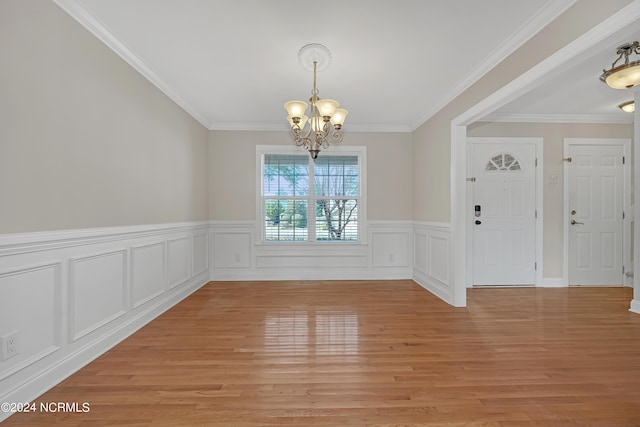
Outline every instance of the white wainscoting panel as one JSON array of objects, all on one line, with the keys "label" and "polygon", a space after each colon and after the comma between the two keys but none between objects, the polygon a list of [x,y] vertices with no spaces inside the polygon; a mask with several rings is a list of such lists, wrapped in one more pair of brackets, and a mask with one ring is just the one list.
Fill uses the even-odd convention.
[{"label": "white wainscoting panel", "polygon": [[414,232],[414,271],[417,271],[423,274],[427,274],[427,239],[428,233],[418,233]]},{"label": "white wainscoting panel", "polygon": [[372,263],[373,267],[401,267],[410,268],[410,235],[405,232],[377,232],[372,234],[371,240],[372,246]]},{"label": "white wainscoting panel", "polygon": [[299,274],[303,274],[306,278],[320,280],[322,274],[339,271],[352,268],[367,268],[366,246],[349,243],[317,243],[313,244],[280,242],[271,244],[259,244],[255,251],[255,265],[257,270],[262,271],[269,276],[274,277],[280,275],[291,277],[294,281]]},{"label": "white wainscoting panel", "polygon": [[209,240],[208,229],[206,233],[199,234],[193,236],[192,252],[193,256],[193,261],[192,270],[194,276],[199,275],[206,272],[208,275],[209,261]]},{"label": "white wainscoting panel", "polygon": [[239,232],[220,232],[214,233],[213,242],[214,256],[214,268],[245,269],[251,267],[252,241],[252,229]]},{"label": "white wainscoting panel", "polygon": [[70,312],[71,334],[72,340],[76,340],[120,316],[125,314],[128,306],[128,301],[126,293],[126,249],[101,254],[75,258],[70,259],[69,281],[70,285]]},{"label": "white wainscoting panel", "polygon": [[[18,333],[18,352],[16,356],[0,362],[0,390],[2,380],[28,365],[36,362],[59,349],[61,320],[58,314],[61,303],[60,278],[60,262],[26,266],[0,273],[0,336]],[[7,401],[0,398],[0,402]]]},{"label": "white wainscoting panel", "polygon": [[414,257],[413,268],[413,280],[448,303],[453,304],[452,275],[453,261],[451,257],[451,236],[450,225],[446,223],[415,222],[413,228]]},{"label": "white wainscoting panel", "polygon": [[[17,333],[19,350],[16,356],[0,361],[0,402],[29,402],[121,341],[209,281],[209,222],[152,225],[0,235],[0,337]],[[0,412],[0,422],[12,414]]]},{"label": "white wainscoting panel", "polygon": [[410,221],[368,221],[365,243],[356,243],[348,242],[338,243],[320,242],[316,243],[262,242],[257,231],[257,224],[252,221],[212,221],[211,226],[212,243],[211,266],[211,280],[321,280],[342,279],[347,280],[370,279],[406,279],[411,277],[412,259],[411,234],[412,226]]},{"label": "white wainscoting panel", "polygon": [[192,246],[190,237],[183,237],[167,241],[167,276],[168,286],[170,289],[183,283],[190,278],[191,272],[191,250]]},{"label": "white wainscoting panel", "polygon": [[165,289],[165,257],[164,253],[165,249],[165,242],[157,242],[131,248],[131,291],[133,307],[138,307],[163,293]]}]

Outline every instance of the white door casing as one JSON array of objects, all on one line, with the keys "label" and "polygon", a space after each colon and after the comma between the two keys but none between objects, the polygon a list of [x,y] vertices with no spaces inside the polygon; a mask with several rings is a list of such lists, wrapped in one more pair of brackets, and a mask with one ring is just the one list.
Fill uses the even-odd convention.
[{"label": "white door casing", "polygon": [[[475,181],[472,185],[472,195],[470,223],[472,228],[471,273],[473,285],[532,285],[536,283],[536,144],[515,139],[491,138],[474,138],[469,146],[470,156],[471,175]],[[477,205],[480,209],[479,214],[474,210]]]},{"label": "white door casing", "polygon": [[565,277],[568,285],[621,285],[625,282],[623,273],[625,246],[629,244],[624,232],[625,222],[623,218],[627,200],[625,188],[626,175],[625,162],[628,140],[565,139],[565,238],[567,243],[565,247]]}]

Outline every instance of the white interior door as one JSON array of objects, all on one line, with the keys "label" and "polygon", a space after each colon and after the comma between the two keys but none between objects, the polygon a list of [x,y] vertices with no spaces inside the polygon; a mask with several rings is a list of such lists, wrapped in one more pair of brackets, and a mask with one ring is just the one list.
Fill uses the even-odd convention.
[{"label": "white interior door", "polygon": [[523,143],[474,143],[471,147],[472,153],[470,160],[475,183],[473,185],[473,203],[474,215],[472,220],[473,234],[472,263],[472,285],[535,285],[536,245],[536,149],[535,144]]},{"label": "white interior door", "polygon": [[567,165],[568,169],[569,215],[568,272],[570,285],[623,285],[623,208],[624,204],[623,163],[624,148],[620,145],[569,145],[568,153],[571,160]]}]

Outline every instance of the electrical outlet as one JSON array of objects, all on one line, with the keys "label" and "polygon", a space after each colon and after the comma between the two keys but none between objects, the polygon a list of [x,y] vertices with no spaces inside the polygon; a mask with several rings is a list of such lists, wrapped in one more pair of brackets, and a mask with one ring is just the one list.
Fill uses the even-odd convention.
[{"label": "electrical outlet", "polygon": [[5,361],[19,354],[19,335],[18,331],[16,331],[11,333],[0,338],[0,342],[1,350],[2,361]]}]

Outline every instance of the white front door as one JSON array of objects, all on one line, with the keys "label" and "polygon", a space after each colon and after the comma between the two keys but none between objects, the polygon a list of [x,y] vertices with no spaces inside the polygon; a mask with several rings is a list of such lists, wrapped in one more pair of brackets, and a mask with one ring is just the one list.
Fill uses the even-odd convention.
[{"label": "white front door", "polygon": [[620,145],[569,145],[568,152],[571,161],[567,163],[568,177],[569,240],[568,245],[569,285],[623,285],[623,188],[623,165],[624,147]]},{"label": "white front door", "polygon": [[473,217],[472,279],[473,285],[535,285],[536,245],[536,145],[531,143],[475,143],[470,145],[470,164],[475,181],[473,185]]}]

